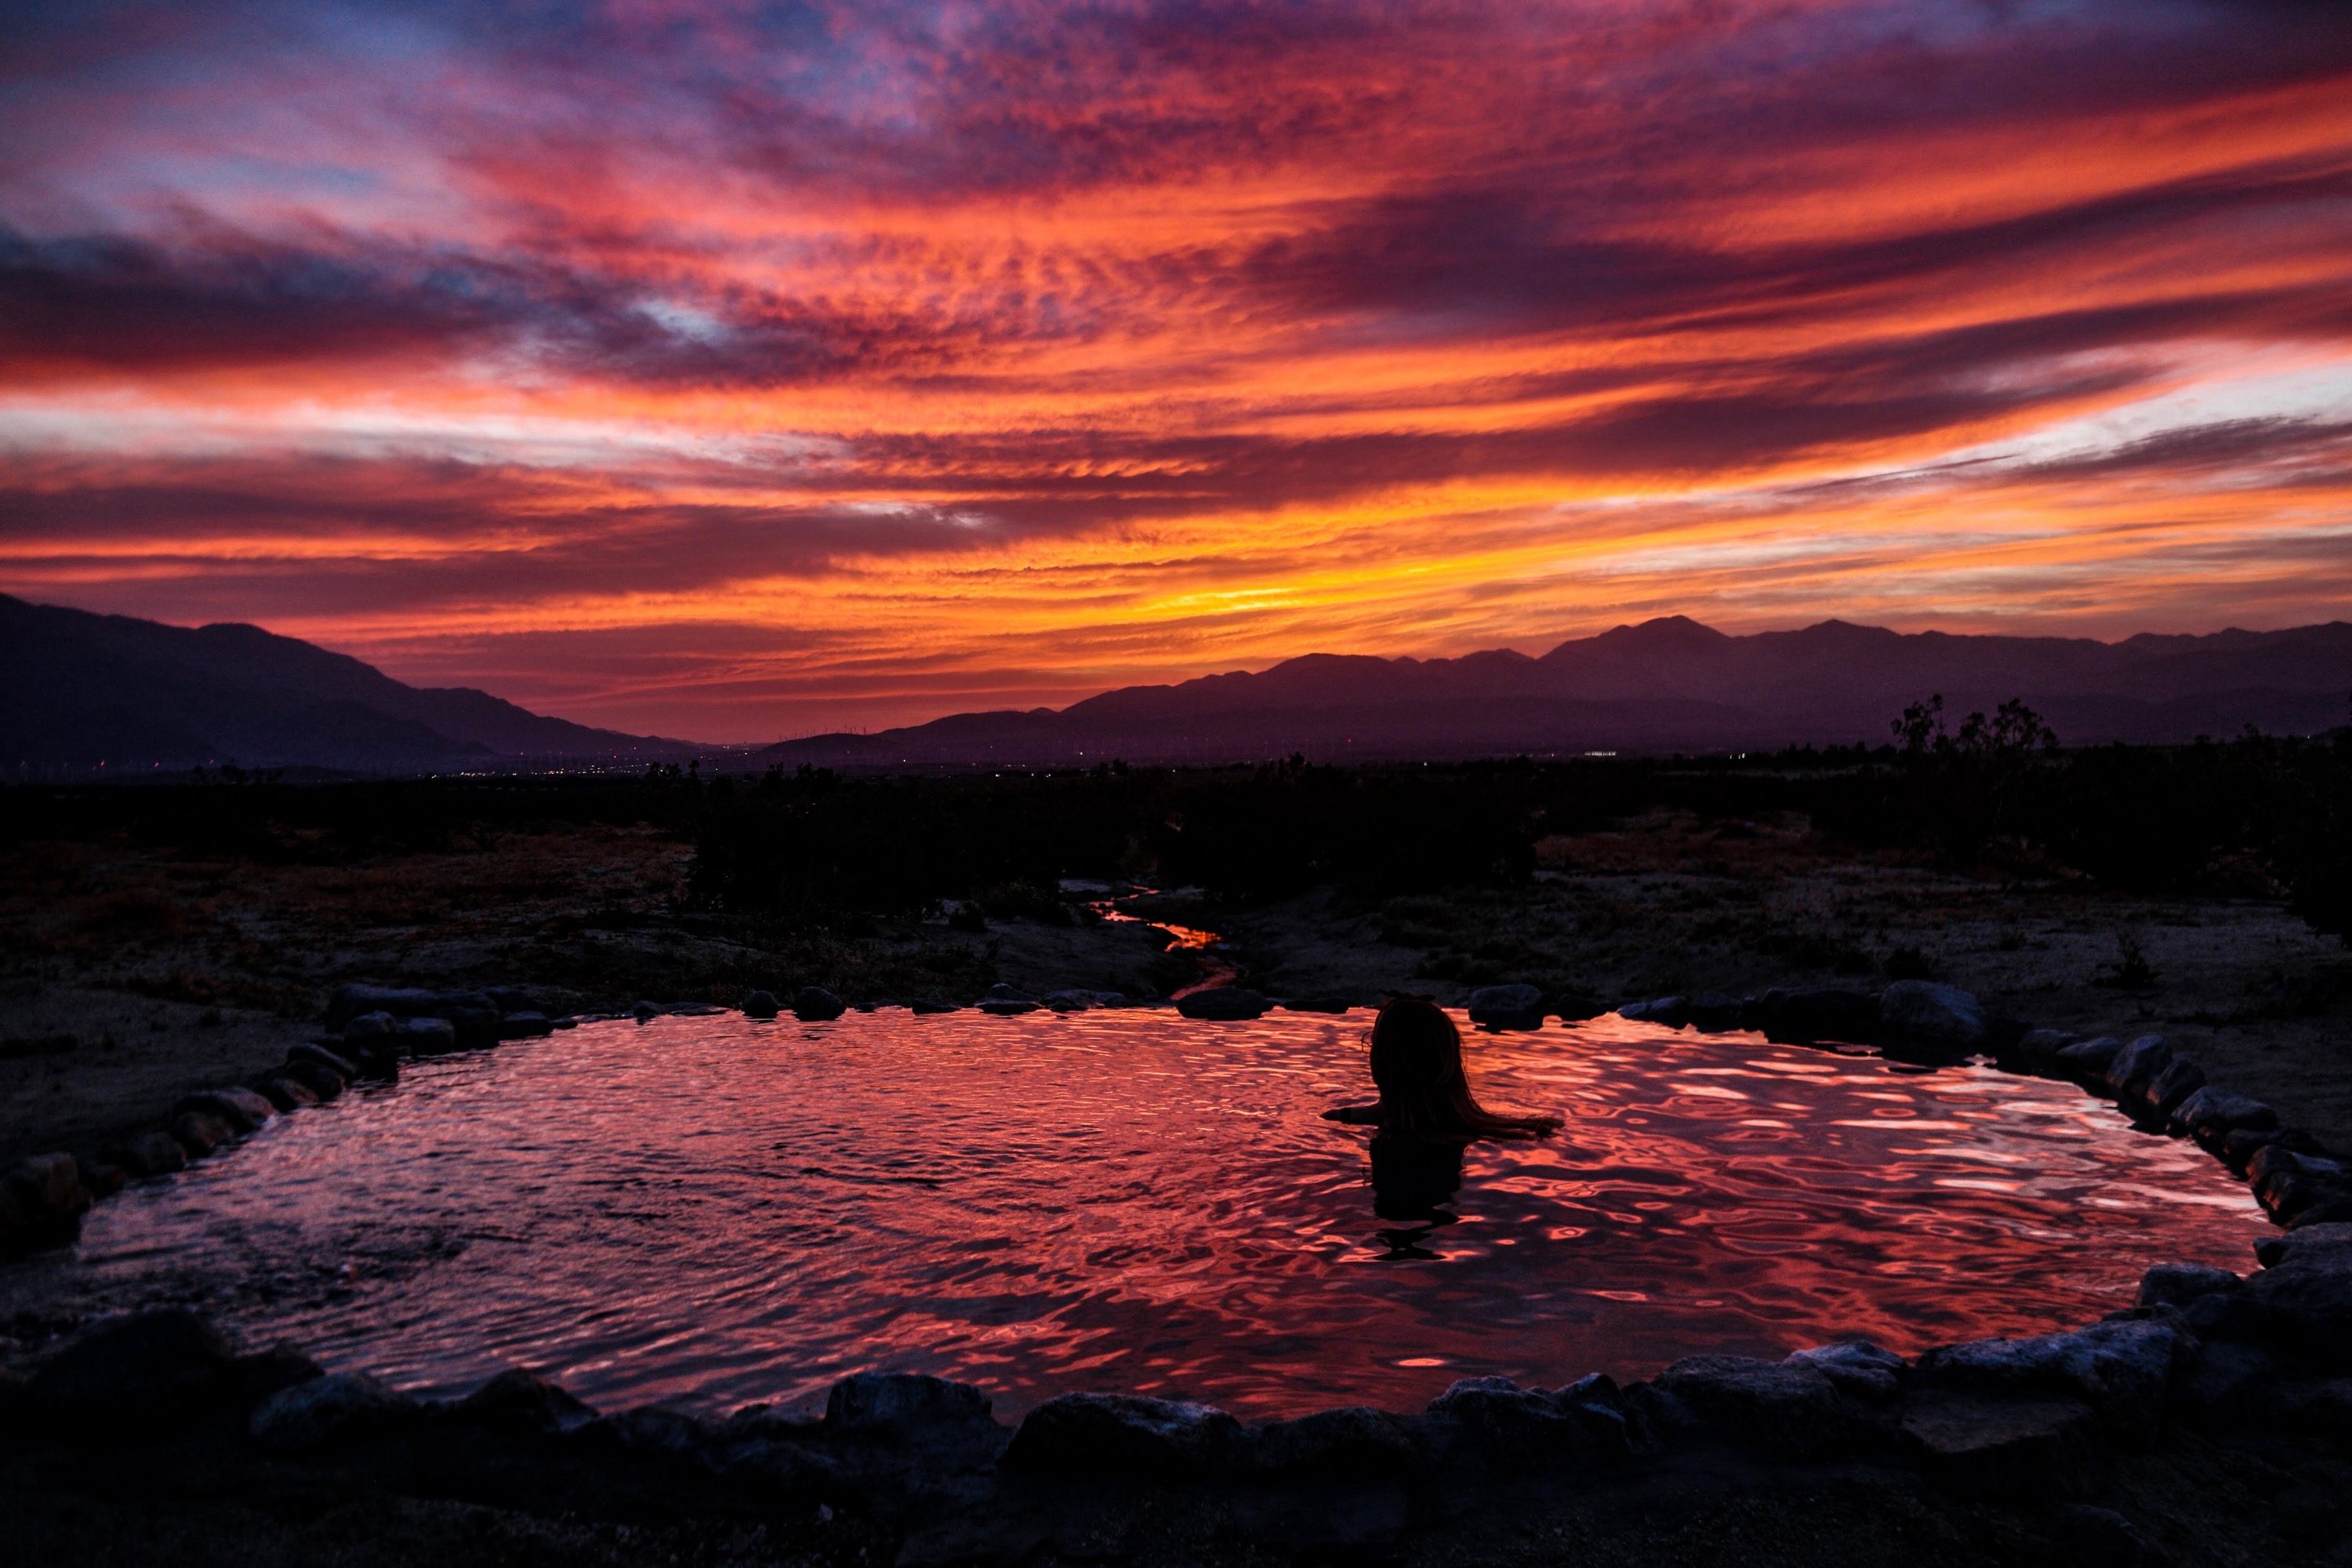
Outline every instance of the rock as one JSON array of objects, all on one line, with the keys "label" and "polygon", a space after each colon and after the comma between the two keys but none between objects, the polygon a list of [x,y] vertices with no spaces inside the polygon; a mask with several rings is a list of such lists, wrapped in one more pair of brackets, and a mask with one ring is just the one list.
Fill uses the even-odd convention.
[{"label": "rock", "polygon": [[224,1120],[236,1133],[250,1133],[276,1115],[276,1110],[265,1098],[251,1090],[238,1086],[207,1090],[184,1097],[174,1107],[174,1111],[208,1113]]},{"label": "rock", "polygon": [[2122,1042],[2112,1037],[2099,1037],[2061,1048],[2056,1056],[2056,1064],[2075,1078],[2087,1082],[2104,1081],[2105,1071],[2122,1048]]},{"label": "rock", "polygon": [[1882,1037],[1910,1045],[1959,1051],[1980,1049],[1990,1042],[1991,1030],[1982,1005],[1974,995],[1955,987],[1924,980],[1900,980],[1888,985],[1879,998],[1879,1020]]},{"label": "rock", "polygon": [[284,1388],[263,1402],[248,1418],[247,1433],[259,1447],[279,1453],[305,1452],[372,1434],[420,1413],[423,1406],[363,1373],[341,1373],[321,1376]]},{"label": "rock", "polygon": [[838,1017],[847,1009],[843,1001],[832,992],[817,986],[804,986],[796,992],[792,1005],[795,1017],[803,1022],[828,1021]]},{"label": "rock", "polygon": [[1009,984],[1000,982],[989,987],[981,999],[984,1003],[1021,1003],[1038,1004],[1042,1000],[1039,996],[1025,992]]},{"label": "rock", "polygon": [[2266,1268],[2294,1262],[2315,1263],[2337,1254],[2352,1257],[2352,1222],[2311,1226],[2283,1236],[2265,1237],[2255,1244],[2256,1259]]},{"label": "rock", "polygon": [[1320,1476],[1352,1479],[1366,1475],[1393,1475],[1416,1467],[1421,1458],[1410,1424],[1397,1415],[1367,1406],[1352,1406],[1320,1411],[1295,1419],[1272,1422],[1249,1431],[1241,1448],[1241,1463],[1251,1471],[1272,1476]]},{"label": "rock", "polygon": [[2277,1113],[2270,1106],[2245,1096],[2229,1093],[2209,1084],[2196,1089],[2174,1106],[2169,1115],[2172,1123],[2210,1148],[2223,1146],[2229,1134],[2241,1130],[2271,1131],[2279,1127]]},{"label": "rock", "polygon": [[2288,1223],[2309,1215],[2323,1205],[2343,1200],[2352,1189],[2345,1166],[2338,1161],[2297,1152],[2278,1142],[2259,1148],[2246,1168],[2257,1198],[2274,1219]]},{"label": "rock", "polygon": [[133,1175],[149,1177],[173,1173],[185,1168],[188,1155],[178,1141],[167,1132],[157,1131],[138,1135],[112,1151],[116,1162]]},{"label": "rock", "polygon": [[1179,1013],[1188,1019],[1218,1021],[1246,1021],[1262,1016],[1269,1008],[1265,998],[1255,991],[1234,986],[1222,986],[1191,993],[1176,1000]]},{"label": "rock", "polygon": [[188,1111],[174,1117],[169,1126],[169,1133],[181,1146],[190,1160],[203,1158],[236,1136],[235,1130],[222,1118],[208,1112]]},{"label": "rock", "polygon": [[2168,1118],[2176,1107],[2204,1088],[2207,1078],[2200,1065],[2190,1058],[2177,1057],[2157,1074],[2141,1097],[2142,1103],[2159,1116]]},{"label": "rock", "polygon": [[1522,1468],[1591,1447],[1587,1419],[1544,1390],[1521,1387],[1509,1378],[1490,1376],[1458,1380],[1430,1404],[1427,1414],[1451,1425],[1479,1466]]},{"label": "rock", "polygon": [[1202,1473],[1220,1462],[1240,1430],[1239,1424],[1223,1411],[1200,1405],[1133,1395],[1079,1393],[1060,1395],[1033,1409],[1020,1424],[1002,1461],[1007,1470],[1032,1473],[1061,1473],[1129,1469],[1158,1475]]},{"label": "rock", "polygon": [[341,988],[330,1002],[326,1024],[331,1030],[345,1029],[352,1019],[373,1013],[383,1013],[400,1019],[436,1017],[456,1022],[461,1018],[486,1016],[494,1024],[500,1008],[489,994],[476,992],[448,992],[420,988],[348,984]]},{"label": "rock", "polygon": [[1684,1011],[1686,1021],[1705,1033],[1723,1032],[1741,1027],[1746,1008],[1745,1000],[1716,992],[1704,992],[1686,999]]},{"label": "rock", "polygon": [[1938,1384],[2030,1393],[2063,1393],[2085,1401],[2118,1431],[2147,1435],[2158,1424],[2183,1342],[2179,1331],[2162,1321],[2108,1321],[2077,1331],[2012,1340],[1988,1340],[1930,1350],[1918,1360],[1920,1377]]},{"label": "rock", "polygon": [[1612,1010],[1604,1002],[1589,993],[1566,991],[1552,997],[1548,1009],[1550,1014],[1559,1017],[1566,1024],[1572,1024],[1601,1016]]},{"label": "rock", "polygon": [[497,1025],[498,1038],[507,1040],[544,1037],[553,1033],[553,1023],[543,1014],[536,1011],[526,1010],[501,1014]]},{"label": "rock", "polygon": [[306,1059],[289,1060],[283,1070],[284,1075],[294,1079],[305,1085],[320,1102],[330,1101],[339,1097],[346,1086],[347,1080],[342,1075],[321,1064]]},{"label": "rock", "polygon": [[1799,1362],[1772,1363],[1725,1355],[1700,1355],[1675,1362],[1654,1381],[1654,1387],[1698,1426],[1739,1442],[1800,1455],[1817,1456],[1839,1447],[1852,1436],[1852,1423],[1839,1401],[1835,1384],[1820,1367]]},{"label": "rock", "polygon": [[16,1198],[8,1193],[4,1184],[0,1184],[0,1257],[32,1248],[37,1244],[32,1222]]},{"label": "rock", "polygon": [[2242,1173],[2252,1158],[2263,1148],[2283,1141],[2288,1135],[2282,1129],[2259,1129],[2248,1127],[2231,1130],[2221,1138],[2219,1152],[2223,1159]]},{"label": "rock", "polygon": [[2102,1076],[2102,1082],[2120,1096],[2139,1097],[2171,1061],[2171,1050],[2162,1036],[2153,1034],[2137,1037],[2117,1051]]},{"label": "rock", "polygon": [[320,1104],[320,1097],[305,1083],[290,1076],[282,1074],[264,1077],[255,1080],[251,1087],[269,1101],[282,1114]]},{"label": "rock", "polygon": [[1327,1015],[1340,1015],[1350,1011],[1353,1005],[1348,998],[1333,995],[1318,995],[1306,998],[1287,999],[1282,1003],[1283,1007],[1289,1011]]},{"label": "rock", "polygon": [[239,1357],[236,1369],[237,1398],[242,1406],[251,1407],[283,1390],[326,1375],[323,1368],[296,1346],[281,1342],[257,1354]]},{"label": "rock", "polygon": [[1907,1366],[1903,1358],[1866,1340],[1847,1340],[1796,1352],[1785,1358],[1783,1364],[1803,1364],[1820,1371],[1842,1394],[1874,1401],[1891,1399],[1898,1391],[1900,1377]]},{"label": "rock", "polygon": [[927,1016],[961,1011],[962,1005],[934,998],[918,997],[908,1004],[911,1012],[919,1016]]},{"label": "rock", "polygon": [[1022,1015],[1038,1010],[1041,1003],[1032,1000],[984,1000],[978,1004],[979,1010],[988,1015],[997,1016],[1010,1016]]},{"label": "rock", "polygon": [[129,1181],[129,1172],[117,1163],[102,1161],[79,1163],[79,1173],[83,1185],[93,1200],[101,1200],[120,1191]]},{"label": "rock", "polygon": [[1521,984],[1485,986],[1471,991],[1467,1000],[1467,1015],[1472,1024],[1499,1029],[1540,1029],[1545,1016],[1543,994],[1536,986]]},{"label": "rock", "polygon": [[658,1406],[647,1406],[597,1418],[576,1428],[572,1436],[579,1443],[608,1446],[626,1452],[661,1455],[672,1458],[709,1464],[724,1437],[724,1427],[691,1415]]},{"label": "rock", "polygon": [[399,1022],[391,1013],[379,1011],[357,1016],[343,1023],[341,1033],[346,1048],[357,1048],[368,1043],[390,1040]]},{"label": "rock", "polygon": [[295,1045],[288,1052],[288,1062],[307,1062],[335,1073],[347,1082],[357,1080],[362,1075],[360,1067],[354,1059],[319,1045],[306,1042]]},{"label": "rock", "polygon": [[1654,1023],[1668,1028],[1679,1029],[1687,1023],[1685,998],[1676,995],[1622,1005],[1616,1009],[1617,1015],[1631,1021]]},{"label": "rock", "polygon": [[773,994],[764,990],[753,990],[746,994],[740,1011],[749,1018],[767,1020],[777,1017],[781,1010],[781,1004]]},{"label": "rock", "polygon": [[1776,1042],[1798,1044],[1839,1043],[1869,1044],[1879,1035],[1879,998],[1845,988],[1769,989],[1750,1002],[1743,1012],[1747,1022]]},{"label": "rock", "polygon": [[455,1026],[446,1019],[417,1017],[404,1019],[394,1037],[397,1048],[417,1055],[443,1054],[458,1048],[458,1038]]},{"label": "rock", "polygon": [[61,1245],[71,1240],[92,1201],[71,1153],[54,1152],[22,1159],[7,1174],[5,1184],[19,1217],[23,1245],[40,1247]]},{"label": "rock", "polygon": [[977,1426],[996,1431],[991,1399],[977,1387],[927,1375],[864,1372],[838,1381],[828,1393],[824,1422],[827,1429],[845,1433],[904,1432],[941,1427],[969,1429]]},{"label": "rock", "polygon": [[2030,1028],[2020,1037],[2012,1048],[2013,1052],[2021,1060],[2032,1064],[2053,1063],[2063,1049],[2076,1043],[2079,1038],[2074,1032],[2045,1027]]},{"label": "rock", "polygon": [[2221,1291],[2235,1290],[2243,1283],[2239,1276],[2227,1270],[2201,1265],[2187,1264],[2162,1264],[2153,1267],[2144,1274],[2137,1298],[2138,1305],[2185,1308],[2201,1298]]},{"label": "rock", "polygon": [[181,1420],[228,1397],[236,1384],[237,1359],[232,1346],[208,1321],[184,1310],[164,1310],[114,1320],[89,1329],[35,1373],[27,1387],[28,1397],[55,1419],[76,1429],[132,1441],[152,1425]]},{"label": "rock", "polygon": [[2352,1240],[2344,1237],[2352,1226],[2325,1223],[2294,1233],[2270,1253],[2276,1260],[2247,1280],[2247,1294],[2284,1347],[2308,1358],[2322,1370],[2332,1373],[2352,1372]]},{"label": "rock", "polygon": [[1045,1005],[1055,1012],[1066,1013],[1089,1010],[1096,1005],[1092,991],[1077,990],[1059,990],[1047,994],[1044,999]]},{"label": "rock", "polygon": [[661,1016],[666,1010],[660,1005],[646,1000],[640,1000],[633,1005],[629,1014],[641,1024]]},{"label": "rock", "polygon": [[1928,1476],[1945,1488],[1966,1495],[1999,1499],[2024,1496],[2074,1495],[2092,1489],[2104,1468],[2105,1454],[2096,1417],[2085,1404],[2070,1398],[2026,1398],[1932,1390],[1907,1400],[1898,1424],[1901,1434]]},{"label": "rock", "polygon": [[582,1426],[595,1416],[592,1408],[550,1380],[520,1368],[499,1373],[451,1407],[455,1415],[486,1426],[512,1430],[553,1433]]}]

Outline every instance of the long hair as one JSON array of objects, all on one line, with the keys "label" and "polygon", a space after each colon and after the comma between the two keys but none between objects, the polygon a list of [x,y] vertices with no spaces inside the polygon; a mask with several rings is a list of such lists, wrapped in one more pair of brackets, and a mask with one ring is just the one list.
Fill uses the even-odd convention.
[{"label": "long hair", "polygon": [[1370,1037],[1370,1068],[1380,1095],[1379,1125],[1388,1131],[1420,1137],[1465,1139],[1485,1137],[1518,1138],[1538,1136],[1558,1125],[1554,1119],[1490,1111],[1479,1104],[1469,1089],[1463,1060],[1461,1035],[1453,1019],[1433,1003],[1421,998],[1395,997],[1381,1006]]}]

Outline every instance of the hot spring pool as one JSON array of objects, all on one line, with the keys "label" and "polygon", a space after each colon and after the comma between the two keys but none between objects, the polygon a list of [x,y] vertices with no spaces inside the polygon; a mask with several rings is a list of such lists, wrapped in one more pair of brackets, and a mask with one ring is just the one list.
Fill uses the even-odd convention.
[{"label": "hot spring pool", "polygon": [[403,1082],[274,1121],[234,1152],[102,1205],[85,1227],[80,1265],[117,1285],[204,1260],[210,1307],[255,1342],[290,1338],[332,1366],[365,1369],[422,1394],[455,1394],[505,1365],[530,1365],[607,1409],[658,1401],[705,1411],[814,1394],[854,1369],[921,1370],[983,1384],[1009,1413],[1072,1388],[1178,1394],[1265,1415],[1361,1402],[1414,1409],[1454,1377],[1494,1373],[1555,1384],[1592,1370],[1638,1376],[1699,1351],[1770,1354],[1856,1331],[1906,1352],[1958,1339],[2075,1325],[2127,1302],[2145,1267],[2175,1258],[2242,1268],[2264,1226],[2242,1186],[2191,1146],[2132,1131],[2112,1109],[2067,1087],[1969,1067],[1923,1070],[1878,1059],[1604,1018],[1566,1030],[1469,1037],[1472,1079],[1486,1101],[1563,1113],[1567,1131],[1542,1144],[1474,1144],[1460,1160],[1319,1120],[1325,1106],[1370,1097],[1361,1061],[1369,1013],[1209,1025],[1141,1010],[1013,1017],[854,1014],[820,1026],[721,1016],[599,1024],[493,1052],[414,1062]]}]

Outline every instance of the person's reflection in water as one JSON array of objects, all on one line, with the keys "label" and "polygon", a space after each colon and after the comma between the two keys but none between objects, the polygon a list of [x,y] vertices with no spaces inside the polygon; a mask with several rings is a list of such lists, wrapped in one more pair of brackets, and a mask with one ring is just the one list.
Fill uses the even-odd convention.
[{"label": "person's reflection in water", "polygon": [[1465,1142],[1381,1131],[1375,1134],[1369,1148],[1376,1216],[1391,1222],[1406,1222],[1410,1228],[1386,1228],[1376,1233],[1389,1249],[1383,1259],[1433,1259],[1440,1256],[1421,1245],[1439,1227],[1456,1223],[1459,1216],[1444,1209],[1460,1188]]},{"label": "person's reflection in water", "polygon": [[1381,1232],[1392,1258],[1433,1258],[1421,1244],[1436,1227],[1458,1218],[1442,1208],[1460,1188],[1463,1152],[1467,1142],[1479,1138],[1524,1139],[1545,1137],[1561,1126],[1557,1116],[1491,1111],[1475,1100],[1466,1080],[1459,1029],[1449,1016],[1426,999],[1398,997],[1383,1005],[1370,1035],[1369,1066],[1381,1099],[1372,1104],[1341,1106],[1324,1112],[1325,1119],[1379,1128],[1370,1148],[1376,1213],[1381,1218],[1418,1222],[1418,1229]]}]

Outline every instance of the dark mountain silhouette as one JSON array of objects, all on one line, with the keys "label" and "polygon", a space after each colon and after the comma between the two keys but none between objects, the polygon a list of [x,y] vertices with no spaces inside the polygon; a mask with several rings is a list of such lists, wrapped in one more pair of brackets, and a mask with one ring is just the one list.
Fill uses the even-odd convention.
[{"label": "dark mountain silhouette", "polygon": [[357,659],[246,625],[226,624],[190,628],[31,603],[0,595],[0,763],[16,774],[100,772],[126,774],[212,764],[393,773],[684,759],[698,750],[688,743],[604,731],[540,715],[477,689],[410,688]]},{"label": "dark mountain silhouette", "polygon": [[1231,762],[1302,752],[1316,759],[1436,759],[1517,753],[1700,752],[1886,741],[1888,721],[1906,702],[1941,692],[1953,717],[2022,697],[2070,743],[2176,742],[2234,734],[2249,724],[2277,733],[2310,733],[2345,722],[2352,683],[2352,623],[2196,637],[2141,635],[2113,644],[2078,638],[1906,634],[1831,620],[1801,630],[1733,637],[1676,616],[1568,641],[1538,658],[1503,649],[1438,660],[1310,654],[1255,673],[1232,671],[1172,685],[1118,689],[1064,709],[971,713],[867,735],[825,734],[782,743],[754,755],[760,763],[862,766],[1083,763],[1117,758],[1133,762]]}]

